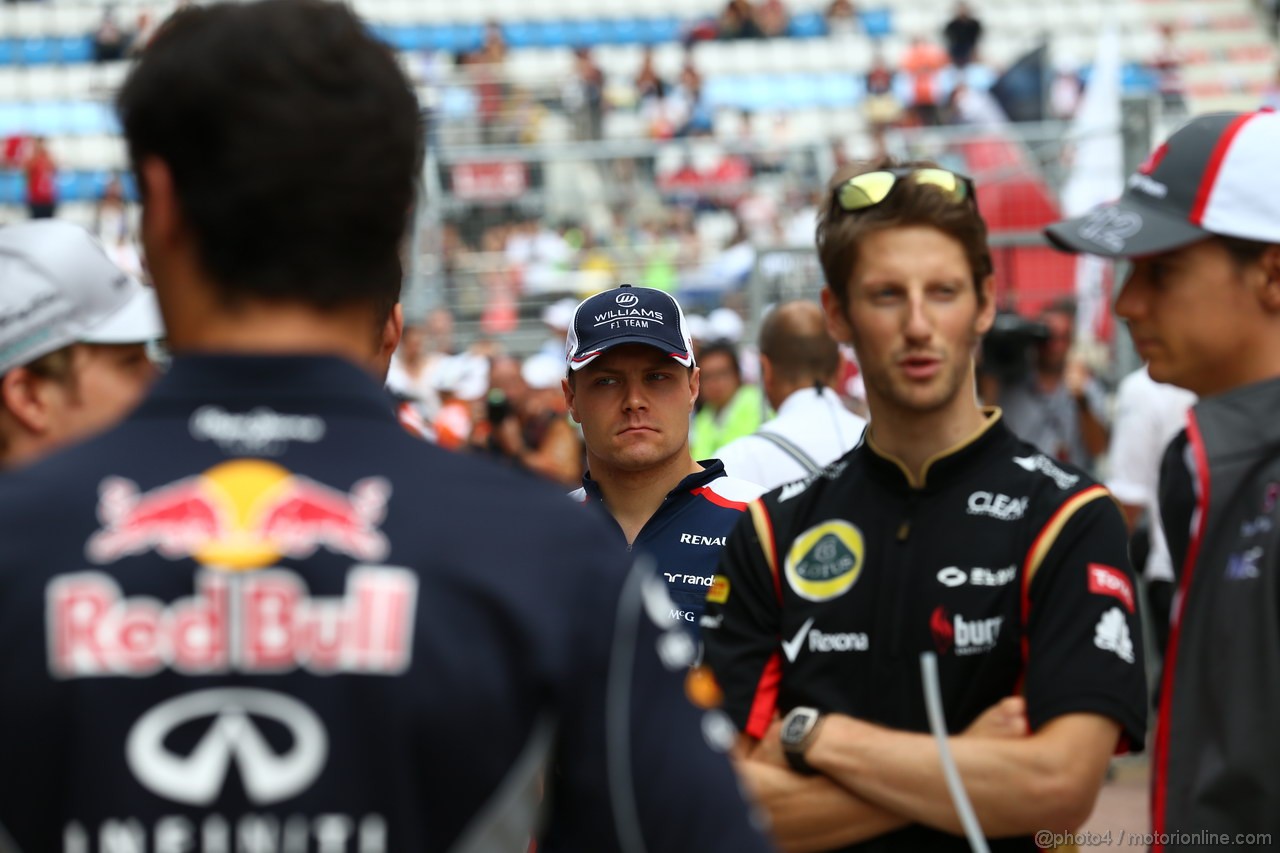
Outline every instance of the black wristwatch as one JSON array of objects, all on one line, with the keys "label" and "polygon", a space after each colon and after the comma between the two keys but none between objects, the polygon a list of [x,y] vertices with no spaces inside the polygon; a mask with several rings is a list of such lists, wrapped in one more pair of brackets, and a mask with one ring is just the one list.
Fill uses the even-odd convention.
[{"label": "black wristwatch", "polygon": [[793,770],[804,775],[816,775],[818,771],[809,765],[804,756],[806,750],[812,742],[822,715],[817,709],[810,707],[795,707],[787,714],[782,723],[780,738],[785,757]]}]

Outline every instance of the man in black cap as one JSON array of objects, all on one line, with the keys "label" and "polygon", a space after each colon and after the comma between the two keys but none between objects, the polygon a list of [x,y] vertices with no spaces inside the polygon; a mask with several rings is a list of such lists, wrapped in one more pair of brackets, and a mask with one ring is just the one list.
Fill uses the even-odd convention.
[{"label": "man in black cap", "polygon": [[658,289],[624,286],[589,297],[576,308],[567,338],[567,375],[563,385],[570,414],[582,425],[589,471],[574,498],[601,504],[617,522],[618,533],[627,546],[652,555],[667,581],[674,604],[670,618],[695,632],[708,595],[718,597],[724,591],[714,586],[715,567],[728,534],[750,502],[764,490],[756,485],[727,476],[719,459],[695,461],[689,451],[689,419],[699,391],[699,372],[682,310],[674,298]]},{"label": "man in black cap", "polygon": [[1173,134],[1130,179],[1121,199],[1083,216],[1048,227],[1047,236],[1061,249],[1132,261],[1133,268],[1115,303],[1153,380],[1185,387],[1201,397],[1166,453],[1161,474],[1161,509],[1179,586],[1164,673],[1154,762],[1153,825],[1156,851],[1260,843],[1231,833],[1280,833],[1280,738],[1274,724],[1280,713],[1280,550],[1274,533],[1280,526],[1280,302],[1280,183],[1272,161],[1280,143],[1280,114],[1265,112],[1198,116]]}]

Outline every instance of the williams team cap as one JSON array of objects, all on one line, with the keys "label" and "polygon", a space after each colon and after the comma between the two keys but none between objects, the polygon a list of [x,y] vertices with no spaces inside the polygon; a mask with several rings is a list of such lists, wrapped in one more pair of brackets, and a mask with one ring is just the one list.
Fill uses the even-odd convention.
[{"label": "williams team cap", "polygon": [[0,375],[76,342],[104,344],[145,343],[163,338],[164,330],[153,292],[114,265],[96,240],[85,229],[60,220],[37,220],[0,228]]},{"label": "williams team cap", "polygon": [[656,347],[687,368],[694,365],[693,349],[684,315],[677,301],[663,290],[622,285],[589,297],[577,306],[567,335],[566,348],[568,368],[576,371],[590,363],[610,348],[621,344],[636,343]]},{"label": "williams team cap", "polygon": [[1218,113],[1196,117],[1181,127],[1128,179],[1122,197],[1087,214],[1049,226],[1045,232],[1050,242],[1061,250],[1118,258],[1141,257],[1176,249],[1215,235],[1280,244],[1280,182],[1273,165],[1276,150],[1280,150],[1280,114],[1266,110],[1252,113]]}]

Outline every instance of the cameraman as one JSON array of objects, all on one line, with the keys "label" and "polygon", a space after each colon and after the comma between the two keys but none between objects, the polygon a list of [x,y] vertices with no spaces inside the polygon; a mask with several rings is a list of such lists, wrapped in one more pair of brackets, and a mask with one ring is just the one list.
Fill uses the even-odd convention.
[{"label": "cameraman", "polygon": [[575,487],[580,484],[583,471],[583,449],[581,439],[569,421],[560,382],[564,373],[563,360],[536,353],[522,364],[517,358],[507,355],[496,356],[491,366],[489,394],[487,400],[487,419],[491,430],[489,443],[492,451],[566,487]]},{"label": "cameraman", "polygon": [[984,401],[999,405],[1011,430],[1052,457],[1089,470],[1095,458],[1105,452],[1109,437],[1104,413],[1106,405],[1105,390],[1080,359],[1072,356],[1071,349],[1075,310],[1074,302],[1068,299],[1053,303],[1041,313],[1038,322],[1029,322],[1013,314],[1001,314],[983,350],[982,379],[980,385]]}]

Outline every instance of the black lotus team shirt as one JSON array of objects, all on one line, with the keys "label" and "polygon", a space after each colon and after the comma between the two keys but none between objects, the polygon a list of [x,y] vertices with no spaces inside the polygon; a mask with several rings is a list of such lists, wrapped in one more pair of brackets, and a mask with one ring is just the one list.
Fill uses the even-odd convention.
[{"label": "black lotus team shirt", "polygon": [[[846,714],[895,729],[928,732],[919,662],[924,651],[937,653],[948,728],[958,734],[999,699],[1024,691],[1033,731],[1058,715],[1092,711],[1118,721],[1129,744],[1140,749],[1145,735],[1147,697],[1134,577],[1127,558],[1125,524],[1109,492],[1076,469],[1060,464],[1014,436],[993,410],[979,435],[927,464],[920,484],[912,483],[905,467],[866,441],[813,478],[772,491],[756,502],[729,538],[703,622],[706,660],[724,691],[724,706],[740,730],[759,739],[775,716],[800,705]],[[865,851],[968,850],[965,839],[916,825],[848,849]],[[993,850],[1034,850],[1031,838],[994,840]]]},{"label": "black lotus team shirt", "polygon": [[554,488],[495,464],[442,451],[403,432],[383,391],[355,365],[333,358],[183,357],[120,428],[27,469],[0,476],[0,848],[35,853],[105,853],[128,850],[194,853],[312,853],[525,850],[540,807],[548,810],[540,850],[616,850],[763,851],[727,760],[707,744],[733,741],[731,722],[693,708],[680,686],[692,652],[686,634],[667,629],[668,596],[650,571],[632,570],[608,530]]}]

